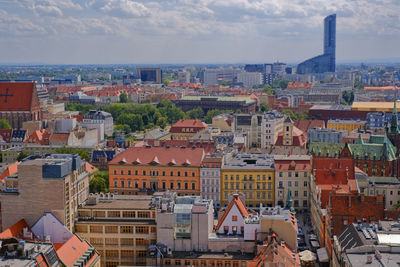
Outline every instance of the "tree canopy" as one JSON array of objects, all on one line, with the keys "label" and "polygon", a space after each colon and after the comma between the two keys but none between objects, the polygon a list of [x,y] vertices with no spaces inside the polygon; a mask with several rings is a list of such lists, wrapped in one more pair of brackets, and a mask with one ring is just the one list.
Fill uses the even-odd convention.
[{"label": "tree canopy", "polygon": [[89,187],[90,191],[90,193],[107,193],[109,188],[109,176],[107,171],[97,171],[92,174],[92,178],[91,178]]},{"label": "tree canopy", "polygon": [[90,156],[87,150],[77,148],[67,147],[63,146],[65,147],[62,147],[55,149],[55,153],[62,154],[77,154],[84,160],[88,161],[90,160]]},{"label": "tree canopy", "polygon": [[11,125],[9,123],[7,119],[0,119],[0,129],[11,129]]}]

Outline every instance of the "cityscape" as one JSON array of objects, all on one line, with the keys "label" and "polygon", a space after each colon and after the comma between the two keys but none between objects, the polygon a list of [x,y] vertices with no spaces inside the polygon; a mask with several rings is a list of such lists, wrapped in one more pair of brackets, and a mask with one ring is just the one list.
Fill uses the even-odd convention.
[{"label": "cityscape", "polygon": [[[158,266],[301,267],[400,266],[400,70],[398,17],[400,6],[396,1],[337,2],[313,1],[200,1],[66,0],[46,0],[6,1],[0,1],[0,31],[4,35],[0,63],[0,267],[40,266],[95,267]],[[367,23],[358,19],[367,14],[371,16]],[[254,34],[262,32],[267,35],[254,40]]]}]

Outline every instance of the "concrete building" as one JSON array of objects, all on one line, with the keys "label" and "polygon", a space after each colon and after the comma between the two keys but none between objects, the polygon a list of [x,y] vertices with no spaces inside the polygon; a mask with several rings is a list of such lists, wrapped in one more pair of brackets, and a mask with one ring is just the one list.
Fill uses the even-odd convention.
[{"label": "concrete building", "polygon": [[0,193],[0,197],[2,225],[3,229],[8,228],[21,218],[24,218],[28,224],[33,224],[45,211],[49,211],[56,215],[59,220],[71,231],[73,231],[78,206],[85,202],[89,193],[89,174],[86,170],[85,164],[78,155],[60,155],[54,154],[44,158],[28,159],[18,165],[18,172],[3,179],[4,187]]},{"label": "concrete building", "polygon": [[101,255],[102,261],[102,266],[145,266],[148,246],[156,243],[157,238],[156,227],[156,207],[152,196],[121,196],[109,194],[97,194],[89,196],[88,201],[78,209],[78,215],[76,218],[75,231],[78,235],[87,240],[92,244]]},{"label": "concrete building", "polygon": [[172,253],[177,252],[203,251],[204,252],[208,251],[208,237],[213,229],[214,210],[212,200],[203,200],[198,196],[186,196],[182,197],[160,198],[157,211],[157,243],[163,243]]},{"label": "concrete building", "polygon": [[264,148],[268,148],[272,145],[274,145],[277,140],[278,136],[279,133],[283,131],[283,127],[284,115],[274,110],[270,111],[263,114],[261,124],[261,147]]},{"label": "concrete building", "polygon": [[275,163],[275,204],[284,207],[290,194],[293,201],[293,208],[297,210],[308,210],[310,205],[310,188],[311,166],[311,156],[307,155],[274,155]]},{"label": "concrete building", "polygon": [[263,74],[258,72],[241,72],[237,74],[237,81],[238,83],[242,83],[244,88],[253,88],[253,86],[258,86],[263,84]]},{"label": "concrete building", "polygon": [[227,69],[205,69],[202,74],[203,78],[202,82],[207,86],[208,85],[214,85],[224,81],[231,82],[237,79],[237,75],[240,71],[241,70]]},{"label": "concrete building", "polygon": [[239,154],[231,158],[225,158],[224,163],[221,169],[221,206],[226,206],[229,202],[229,196],[234,193],[241,192],[244,194],[248,207],[255,207],[260,205],[260,204],[272,206],[274,203],[275,174],[274,167],[274,160],[271,155],[259,154]]},{"label": "concrete building", "polygon": [[91,111],[84,115],[83,122],[85,125],[94,124],[103,124],[104,132],[104,134],[108,136],[112,136],[114,128],[113,123],[113,118],[111,114],[106,112],[102,111],[91,110]]},{"label": "concrete building", "polygon": [[201,165],[200,174],[200,194],[203,199],[212,199],[215,208],[220,208],[220,193],[221,189],[220,188],[221,168],[223,161],[222,157],[212,157],[206,156],[203,160]]},{"label": "concrete building", "polygon": [[191,76],[190,72],[186,71],[181,71],[183,72],[178,72],[178,82],[181,83],[190,83],[190,80]]},{"label": "concrete building", "polygon": [[343,137],[347,135],[347,132],[343,131],[339,131],[335,129],[323,128],[312,128],[314,129],[310,129],[307,133],[307,140],[309,143],[312,142],[336,143],[342,143]]}]

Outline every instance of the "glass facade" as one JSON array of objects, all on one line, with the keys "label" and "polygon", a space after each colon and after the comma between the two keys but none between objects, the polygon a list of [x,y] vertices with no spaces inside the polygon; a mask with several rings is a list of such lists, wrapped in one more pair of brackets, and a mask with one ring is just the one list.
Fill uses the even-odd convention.
[{"label": "glass facade", "polygon": [[324,54],[312,58],[305,61],[301,63],[297,66],[297,74],[319,73],[330,72],[335,72],[335,61],[336,39],[336,14],[334,14],[329,16],[324,19]]}]

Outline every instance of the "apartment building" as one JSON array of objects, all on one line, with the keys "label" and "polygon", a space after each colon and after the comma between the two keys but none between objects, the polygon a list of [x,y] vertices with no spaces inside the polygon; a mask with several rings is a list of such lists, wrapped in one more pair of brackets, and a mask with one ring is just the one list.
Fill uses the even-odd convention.
[{"label": "apartment building", "polygon": [[51,212],[71,231],[73,231],[78,206],[85,202],[89,194],[89,174],[86,170],[85,162],[77,155],[66,155],[54,154],[46,157],[32,158],[28,158],[18,165],[18,171],[6,177],[2,180],[3,186],[0,192],[0,197],[2,229],[6,229],[22,218],[24,218],[28,224],[32,225],[45,211]]},{"label": "apartment building", "polygon": [[226,206],[229,202],[229,195],[235,193],[242,192],[245,197],[247,206],[251,207],[255,207],[262,203],[263,205],[272,206],[275,201],[274,191],[275,185],[275,180],[274,159],[272,155],[260,154],[247,154],[243,153],[230,158],[226,158],[221,169],[221,206]]},{"label": "apartment building", "polygon": [[153,147],[147,146],[145,147],[132,147],[118,154],[109,164],[109,182],[110,192],[122,194],[137,194],[140,192],[153,192],[170,190],[179,192],[182,195],[200,195],[200,169],[201,163],[204,157],[204,152],[203,148],[191,147],[192,148],[180,147],[172,147],[168,146],[162,147]]},{"label": "apartment building", "polygon": [[311,156],[307,155],[274,155],[275,161],[275,204],[284,207],[290,190],[291,197],[293,202],[293,207],[297,210],[308,210],[310,203],[310,187],[311,165]]},{"label": "apartment building", "polygon": [[92,244],[101,255],[102,261],[102,266],[106,267],[127,266],[145,266],[148,246],[156,243],[156,210],[154,205],[152,205],[152,196],[122,196],[120,195],[102,194],[100,195],[91,195],[86,203],[79,208],[77,219],[75,226],[75,233],[87,240]]},{"label": "apartment building", "polygon": [[211,157],[206,156],[203,160],[200,171],[200,184],[201,194],[200,194],[203,199],[212,199],[214,204],[215,209],[220,207],[220,183],[221,171],[220,173],[222,162],[222,157]]},{"label": "apartment building", "polygon": [[264,113],[263,115],[261,123],[261,147],[263,148],[267,148],[271,146],[272,145],[274,145],[277,140],[278,136],[279,133],[283,131],[283,129],[284,115],[274,110]]}]

